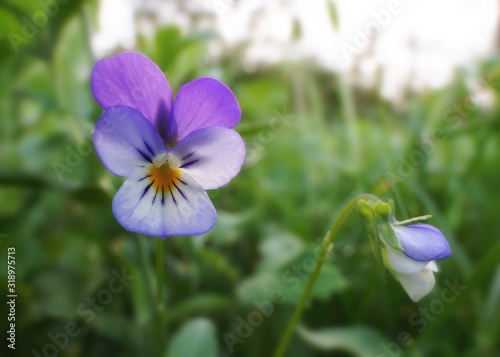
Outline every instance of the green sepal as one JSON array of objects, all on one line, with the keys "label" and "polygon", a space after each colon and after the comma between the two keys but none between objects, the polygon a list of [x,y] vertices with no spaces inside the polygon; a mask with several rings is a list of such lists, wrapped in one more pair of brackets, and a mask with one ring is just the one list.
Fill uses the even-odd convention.
[{"label": "green sepal", "polygon": [[379,219],[377,223],[377,227],[380,239],[386,244],[392,248],[400,251],[404,251],[403,247],[402,247],[398,237],[396,233],[392,227],[391,222],[382,220]]},{"label": "green sepal", "polygon": [[392,223],[394,220],[391,205],[381,201],[375,202],[374,208],[376,219],[377,229],[380,239],[386,244],[392,248],[400,251],[404,251],[401,245],[396,233],[392,227]]}]

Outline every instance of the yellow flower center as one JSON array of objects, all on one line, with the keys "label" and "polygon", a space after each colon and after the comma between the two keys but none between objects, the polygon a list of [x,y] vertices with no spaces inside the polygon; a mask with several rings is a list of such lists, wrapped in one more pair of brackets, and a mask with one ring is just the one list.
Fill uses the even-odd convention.
[{"label": "yellow flower center", "polygon": [[162,190],[166,192],[170,191],[172,184],[174,187],[179,179],[181,173],[179,169],[172,169],[167,160],[162,166],[158,167],[156,165],[152,165],[149,173],[153,188],[158,192],[162,192]]}]

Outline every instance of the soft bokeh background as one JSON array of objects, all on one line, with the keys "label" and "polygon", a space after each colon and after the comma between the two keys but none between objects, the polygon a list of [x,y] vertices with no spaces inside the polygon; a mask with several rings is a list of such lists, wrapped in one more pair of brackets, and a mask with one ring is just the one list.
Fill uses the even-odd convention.
[{"label": "soft bokeh background", "polygon": [[[16,247],[17,320],[17,348],[9,356],[153,356],[155,343],[154,289],[155,238],[128,233],[115,220],[110,209],[113,196],[123,181],[105,170],[90,143],[93,127],[102,111],[93,100],[88,83],[95,60],[128,50],[136,50],[152,58],[164,71],[175,94],[183,84],[200,76],[213,76],[231,86],[244,112],[237,129],[247,142],[247,160],[240,174],[228,185],[210,193],[219,214],[215,228],[204,236],[170,238],[165,241],[166,357],[270,356],[306,284],[313,252],[345,202],[365,191],[396,202],[398,219],[432,213],[431,223],[440,228],[449,240],[454,255],[441,263],[435,290],[416,305],[391,276],[377,268],[364,230],[355,214],[348,219],[325,264],[287,356],[500,356],[500,189],[500,66],[497,38],[499,8],[497,0],[469,1],[231,1],[40,0],[4,0],[0,6],[0,252],[0,284],[7,294],[7,247]],[[109,293],[112,273],[124,270],[133,278],[119,292]],[[259,321],[255,304],[265,304],[278,290],[285,302],[271,306],[273,311]],[[2,302],[2,348],[6,347],[7,312]],[[58,335],[62,349],[47,348]],[[70,325],[72,337],[61,337]]]}]

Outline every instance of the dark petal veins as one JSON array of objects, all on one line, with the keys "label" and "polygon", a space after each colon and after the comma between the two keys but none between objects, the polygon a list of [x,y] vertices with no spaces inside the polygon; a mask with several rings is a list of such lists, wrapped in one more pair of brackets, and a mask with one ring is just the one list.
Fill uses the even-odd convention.
[{"label": "dark petal veins", "polygon": [[149,177],[151,177],[151,174],[149,174],[144,177],[138,180],[138,182],[140,182]]},{"label": "dark petal veins", "polygon": [[[151,123],[138,112],[130,107],[120,106],[107,108],[101,116],[96,126],[93,138],[94,146],[99,157],[110,171],[118,176],[129,177],[139,168],[148,166],[155,155],[151,155],[144,143],[145,141],[153,153],[160,154],[166,153],[167,149],[156,129]],[[138,180],[148,172],[141,171],[141,176],[133,180]]]},{"label": "dark petal veins", "polygon": [[169,191],[173,200],[175,205],[177,206],[177,203],[175,198],[171,190],[170,185],[169,186]]},{"label": "dark petal veins", "polygon": [[[180,193],[175,192],[175,188],[170,180],[176,180],[176,185],[180,186],[175,176],[183,173],[175,172],[164,176],[160,175],[156,178],[156,173],[152,172],[152,178],[139,184],[137,181],[148,174],[148,169],[135,171],[124,183],[115,195],[112,208],[115,218],[127,230],[162,238],[174,235],[197,235],[205,233],[214,226],[216,219],[216,212],[205,190],[193,179],[188,174],[181,178],[190,186],[182,186],[182,190],[189,202],[183,200]],[[155,177],[156,179],[143,198],[141,199],[144,190]],[[134,148],[133,154],[139,157]],[[152,203],[155,195],[157,199]]]},{"label": "dark petal veins", "polygon": [[193,151],[192,153],[190,153],[186,155],[181,159],[182,161],[186,160],[191,157],[194,153]]},{"label": "dark petal veins", "polygon": [[144,152],[137,148],[136,149],[143,157],[143,158],[147,160],[148,162],[153,163],[151,158],[144,153]]},{"label": "dark petal veins", "polygon": [[143,138],[143,142],[147,149],[154,158],[155,155],[152,149],[151,148]]},{"label": "dark petal veins", "polygon": [[153,180],[145,189],[141,197],[141,199],[143,198],[149,189],[153,184],[155,181]]},{"label": "dark petal veins", "polygon": [[179,178],[178,177],[178,181],[182,183],[183,185],[188,186],[188,184]]},{"label": "dark petal veins", "polygon": [[195,159],[193,160],[192,160],[180,166],[180,168],[184,168],[188,167],[193,164],[199,161],[201,159]]},{"label": "dark petal veins", "polygon": [[180,193],[185,200],[189,202],[189,201],[184,194],[178,187],[175,183],[176,182],[172,182],[173,184]]},{"label": "dark petal veins", "polygon": [[[171,149],[173,157],[184,158],[184,160],[180,160],[180,168],[204,188],[209,189],[219,188],[228,182],[239,172],[245,157],[245,149],[244,142],[239,134],[233,130],[215,126],[205,128],[196,130],[188,135]],[[195,154],[185,159],[191,153]],[[184,181],[191,183],[187,179]]]},{"label": "dark petal veins", "polygon": [[158,186],[157,186],[154,197],[152,203],[153,205],[155,203],[158,192]]}]

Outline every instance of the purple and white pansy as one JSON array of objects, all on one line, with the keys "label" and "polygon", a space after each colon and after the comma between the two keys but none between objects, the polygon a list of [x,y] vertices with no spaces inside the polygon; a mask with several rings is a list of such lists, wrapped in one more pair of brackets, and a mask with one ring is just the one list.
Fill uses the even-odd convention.
[{"label": "purple and white pansy", "polygon": [[111,173],[127,178],[114,197],[112,209],[117,220],[126,230],[163,238],[174,235],[198,235],[209,231],[215,224],[216,212],[205,190],[218,188],[226,184],[240,171],[245,155],[245,146],[239,134],[232,129],[240,120],[241,110],[233,93],[224,83],[212,78],[201,78],[185,85],[178,92],[175,103],[168,82],[159,67],[145,56],[134,52],[126,52],[100,61],[95,65],[91,79],[91,90],[97,102],[104,110],[95,128],[94,143],[98,156]]},{"label": "purple and white pansy", "polygon": [[395,273],[401,284],[409,296],[415,303],[428,294],[435,287],[435,281],[434,272],[439,271],[435,260],[441,260],[451,256],[451,250],[446,239],[439,229],[429,224],[417,223],[418,224],[400,225],[392,225],[402,247],[404,252],[390,247],[386,244],[384,244],[387,261],[390,267]]}]

